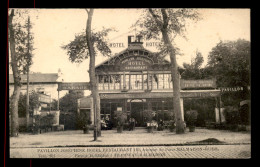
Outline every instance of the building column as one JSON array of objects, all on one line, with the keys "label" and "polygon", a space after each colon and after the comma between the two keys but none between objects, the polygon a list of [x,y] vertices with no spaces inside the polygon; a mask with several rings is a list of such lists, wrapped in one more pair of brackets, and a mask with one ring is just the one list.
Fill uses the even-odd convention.
[{"label": "building column", "polygon": [[57,110],[59,110],[59,89],[58,91],[58,97],[57,106]]},{"label": "building column", "polygon": [[182,119],[184,122],[184,111],[183,102],[183,98],[180,98],[180,102],[181,110]]}]

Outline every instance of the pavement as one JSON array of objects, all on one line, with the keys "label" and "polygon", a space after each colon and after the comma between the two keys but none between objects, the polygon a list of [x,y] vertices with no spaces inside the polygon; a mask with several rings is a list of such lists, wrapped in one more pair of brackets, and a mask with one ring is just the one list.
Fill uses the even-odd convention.
[{"label": "pavement", "polygon": [[98,141],[93,141],[93,130],[88,134],[83,134],[83,130],[49,132],[36,135],[28,134],[20,134],[19,137],[14,137],[10,138],[10,158],[250,158],[251,154],[251,136],[250,132],[233,132],[225,130],[212,130],[200,128],[196,128],[195,132],[189,132],[186,130],[185,134],[177,134],[174,132],[169,132],[168,130],[160,131],[154,131],[154,133],[147,133],[146,129],[142,128],[137,128],[133,131],[123,131],[123,133],[117,133],[116,130],[112,130],[102,131],[101,137],[98,137]]}]

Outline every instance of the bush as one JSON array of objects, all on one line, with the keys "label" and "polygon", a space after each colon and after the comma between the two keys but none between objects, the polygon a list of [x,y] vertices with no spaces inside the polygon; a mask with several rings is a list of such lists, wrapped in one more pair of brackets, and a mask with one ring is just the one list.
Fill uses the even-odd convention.
[{"label": "bush", "polygon": [[152,122],[154,116],[153,115],[153,111],[151,110],[144,110],[143,112],[143,116],[147,123],[148,122]]},{"label": "bush", "polygon": [[197,110],[190,110],[186,112],[187,120],[188,127],[189,126],[195,126],[195,124],[197,120],[198,113]]},{"label": "bush", "polygon": [[240,122],[240,117],[238,109],[235,107],[229,106],[228,105],[225,109],[224,113],[226,121],[226,124],[239,124]]},{"label": "bush", "polygon": [[34,116],[35,122],[33,125],[33,129],[32,127],[34,133],[41,129],[45,129],[50,128],[52,127],[54,120],[53,121],[54,115],[50,114],[49,114],[44,116],[38,115],[36,115]]},{"label": "bush", "polygon": [[114,111],[114,115],[116,120],[117,120],[117,126],[121,127],[122,126],[124,125],[127,119],[127,113],[120,111]]}]

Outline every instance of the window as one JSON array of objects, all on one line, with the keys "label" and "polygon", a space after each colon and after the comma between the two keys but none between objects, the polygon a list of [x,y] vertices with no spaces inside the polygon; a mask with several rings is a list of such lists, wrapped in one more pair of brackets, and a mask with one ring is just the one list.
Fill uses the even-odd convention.
[{"label": "window", "polygon": [[114,75],[115,87],[116,90],[119,90],[120,88],[120,83],[121,82],[120,78],[121,80],[120,75]]},{"label": "window", "polygon": [[104,77],[101,75],[99,75],[98,78],[98,90],[103,90]]},{"label": "window", "polygon": [[129,89],[129,75],[125,75],[125,83],[126,89]]},{"label": "window", "polygon": [[[121,89],[125,89],[129,89],[129,75],[125,75],[125,85],[124,84],[124,75],[121,75],[120,79],[121,77]],[[123,87],[125,86],[125,88]]]},{"label": "window", "polygon": [[145,75],[143,76],[144,82],[144,88],[145,90],[148,89],[147,84],[148,80],[147,79],[147,75]]},{"label": "window", "polygon": [[142,89],[142,75],[131,75],[131,89],[135,90],[139,90]]},{"label": "window", "polygon": [[103,76],[104,78],[104,90],[108,90],[109,88],[109,78],[111,78],[107,75]]},{"label": "window", "polygon": [[158,74],[158,89],[164,89],[164,74]]},{"label": "window", "polygon": [[163,86],[164,84],[164,89],[169,89],[170,87],[170,74],[164,74],[164,81]]}]

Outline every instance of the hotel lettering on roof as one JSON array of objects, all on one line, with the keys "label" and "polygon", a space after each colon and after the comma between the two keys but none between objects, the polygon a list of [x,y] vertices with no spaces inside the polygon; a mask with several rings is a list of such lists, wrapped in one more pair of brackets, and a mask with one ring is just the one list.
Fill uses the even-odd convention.
[{"label": "hotel lettering on roof", "polygon": [[[173,91],[171,73],[171,65],[169,61],[146,49],[143,46],[142,38],[139,35],[135,41],[133,41],[130,35],[128,38],[128,47],[124,50],[98,65],[95,67],[98,84],[98,88],[100,96],[101,117],[107,116],[114,122],[114,111],[121,110],[127,113],[129,117],[133,117],[137,122],[136,126],[144,126],[145,121],[142,113],[144,110],[148,110],[159,113],[160,112],[173,112]],[[215,90],[215,80],[209,80],[196,81],[193,80],[181,80],[181,101],[182,115],[184,118],[183,103],[183,98],[219,97],[220,93],[220,90]],[[92,100],[91,96],[78,99],[78,112],[88,112],[93,123],[94,121]],[[186,88],[196,88],[194,87],[213,88],[209,90],[183,90]]]}]

